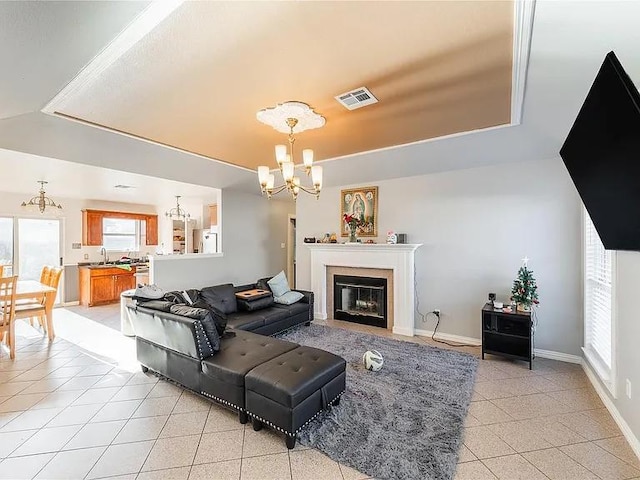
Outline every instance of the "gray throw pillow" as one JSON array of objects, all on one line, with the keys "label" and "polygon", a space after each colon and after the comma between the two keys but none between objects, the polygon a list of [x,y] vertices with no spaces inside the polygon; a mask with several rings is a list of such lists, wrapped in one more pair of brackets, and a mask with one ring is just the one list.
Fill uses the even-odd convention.
[{"label": "gray throw pillow", "polygon": [[284,271],[282,271],[267,282],[275,298],[279,297],[290,291],[290,288]]},{"label": "gray throw pillow", "polygon": [[305,296],[300,292],[290,290],[284,294],[278,297],[274,297],[274,302],[279,304],[290,305],[295,303],[302,299]]}]

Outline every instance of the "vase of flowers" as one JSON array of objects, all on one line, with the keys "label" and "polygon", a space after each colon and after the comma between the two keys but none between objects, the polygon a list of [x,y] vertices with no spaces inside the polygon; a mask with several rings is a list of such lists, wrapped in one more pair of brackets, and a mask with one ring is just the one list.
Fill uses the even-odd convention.
[{"label": "vase of flowers", "polygon": [[348,243],[357,243],[357,233],[359,228],[363,225],[363,221],[359,218],[353,215],[345,214],[343,216],[344,221],[347,225],[349,232]]}]

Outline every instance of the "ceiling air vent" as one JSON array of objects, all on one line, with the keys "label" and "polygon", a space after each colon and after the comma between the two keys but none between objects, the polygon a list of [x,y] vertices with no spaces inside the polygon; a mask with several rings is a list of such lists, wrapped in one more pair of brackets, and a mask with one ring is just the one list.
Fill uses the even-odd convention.
[{"label": "ceiling air vent", "polygon": [[365,87],[361,87],[359,88],[339,95],[335,97],[336,100],[349,110],[357,109],[369,105],[379,102],[374,95]]}]

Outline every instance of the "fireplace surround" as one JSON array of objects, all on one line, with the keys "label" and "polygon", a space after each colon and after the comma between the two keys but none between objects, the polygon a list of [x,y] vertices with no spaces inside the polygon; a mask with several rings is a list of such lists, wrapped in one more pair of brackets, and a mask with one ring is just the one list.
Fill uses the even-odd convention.
[{"label": "fireplace surround", "polygon": [[328,285],[333,268],[362,269],[372,269],[385,270],[389,278],[387,303],[388,313],[388,324],[393,333],[409,336],[414,336],[415,285],[414,280],[414,252],[422,244],[304,244],[310,251],[311,262],[310,269],[311,289],[315,294],[314,314],[317,319],[328,319],[333,312],[331,289],[333,287]]}]

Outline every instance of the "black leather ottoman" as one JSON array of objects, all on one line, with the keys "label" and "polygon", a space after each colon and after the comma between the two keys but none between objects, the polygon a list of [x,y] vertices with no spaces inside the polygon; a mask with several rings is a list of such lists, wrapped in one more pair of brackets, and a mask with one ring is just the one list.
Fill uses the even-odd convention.
[{"label": "black leather ottoman", "polygon": [[202,362],[201,393],[206,396],[236,409],[241,423],[246,423],[245,402],[245,375],[255,367],[280,356],[284,353],[297,348],[298,344],[256,334],[251,332],[237,331],[233,337],[224,339],[221,343],[220,351]]},{"label": "black leather ottoman", "polygon": [[340,396],[344,392],[346,383],[346,361],[337,355],[311,347],[301,346],[251,369],[245,377],[246,400],[245,407],[247,414],[252,417],[254,429],[259,430],[265,424],[286,434],[286,444],[289,449],[294,449],[297,431],[320,412],[332,405],[338,405]]}]

